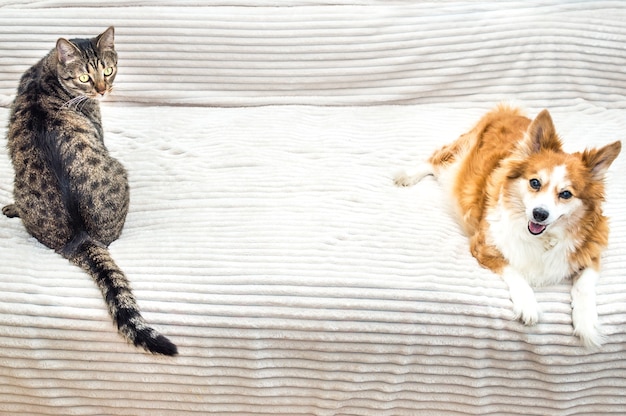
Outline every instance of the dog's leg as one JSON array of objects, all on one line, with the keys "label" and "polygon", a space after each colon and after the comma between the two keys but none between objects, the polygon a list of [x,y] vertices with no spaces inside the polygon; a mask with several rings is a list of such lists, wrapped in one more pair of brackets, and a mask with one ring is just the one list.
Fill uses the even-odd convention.
[{"label": "dog's leg", "polygon": [[413,170],[408,172],[404,171],[397,173],[394,177],[394,182],[397,186],[401,186],[405,187],[412,186],[416,184],[422,179],[427,176],[433,175],[433,170],[431,165],[424,163]]},{"label": "dog's leg", "polygon": [[510,266],[506,266],[503,270],[502,275],[503,280],[507,283],[513,305],[513,310],[515,315],[515,319],[520,319],[526,325],[533,325],[538,322],[539,314],[539,308],[533,290],[524,277]]},{"label": "dog's leg", "polygon": [[599,276],[597,271],[591,268],[587,268],[578,276],[574,282],[571,293],[572,297],[572,318],[575,335],[579,336],[584,345],[588,347],[599,347],[604,341],[603,336],[599,330],[598,316],[596,306],[596,296],[595,287]]},{"label": "dog's leg", "polygon": [[539,314],[539,308],[533,290],[523,275],[510,266],[496,247],[485,243],[485,236],[479,227],[479,231],[470,238],[470,250],[472,254],[482,266],[499,274],[509,288],[510,295],[513,305],[514,318],[520,320],[526,325],[533,325],[538,322]]}]

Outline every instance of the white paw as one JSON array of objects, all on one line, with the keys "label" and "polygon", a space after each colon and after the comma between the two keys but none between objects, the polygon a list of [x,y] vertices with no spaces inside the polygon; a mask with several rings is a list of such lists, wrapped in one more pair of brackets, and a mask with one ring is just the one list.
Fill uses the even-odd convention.
[{"label": "white paw", "polygon": [[536,324],[539,319],[539,308],[532,289],[528,290],[520,290],[515,292],[511,291],[511,299],[513,303],[513,311],[516,319],[521,320],[526,325],[531,326]]},{"label": "white paw", "polygon": [[605,340],[603,335],[601,334],[596,305],[595,285],[598,278],[598,272],[589,268],[584,270],[574,283],[572,289],[572,318],[574,330],[574,334],[579,337],[584,345],[589,348],[601,346]]},{"label": "white paw", "polygon": [[597,314],[595,308],[574,303],[572,313],[572,318],[574,330],[574,334],[580,338],[583,345],[587,347],[587,348],[600,347],[605,340],[603,335],[601,333]]},{"label": "white paw", "polygon": [[588,319],[578,322],[574,321],[574,334],[580,337],[581,341],[585,347],[590,348],[599,347],[605,342],[605,337],[601,333],[598,325],[596,321],[595,323],[591,320]]},{"label": "white paw", "polygon": [[427,176],[433,174],[432,169],[430,165],[425,164],[418,166],[413,172],[407,172],[403,171],[398,173],[394,175],[394,183],[398,186],[406,187],[415,185],[422,179]]},{"label": "white paw", "polygon": [[396,186],[399,186],[406,187],[414,185],[417,181],[406,173],[407,172],[400,172],[394,176],[394,182]]},{"label": "white paw", "polygon": [[513,311],[516,319],[520,320],[526,325],[535,325],[539,319],[539,308],[533,290],[521,274],[509,266],[504,269],[502,276],[509,288],[510,295],[513,305]]}]

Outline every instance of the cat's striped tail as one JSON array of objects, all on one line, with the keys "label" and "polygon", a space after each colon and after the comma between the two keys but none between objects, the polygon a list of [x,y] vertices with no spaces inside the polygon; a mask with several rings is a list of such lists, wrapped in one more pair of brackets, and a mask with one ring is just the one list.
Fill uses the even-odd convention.
[{"label": "cat's striped tail", "polygon": [[83,235],[83,238],[75,239],[60,252],[72,262],[88,272],[92,277],[101,291],[108,307],[109,312],[118,329],[119,333],[131,343],[152,353],[171,356],[177,354],[177,347],[170,340],[148,325],[141,315],[128,280],[125,275],[116,264],[110,255],[108,249],[87,236]]}]

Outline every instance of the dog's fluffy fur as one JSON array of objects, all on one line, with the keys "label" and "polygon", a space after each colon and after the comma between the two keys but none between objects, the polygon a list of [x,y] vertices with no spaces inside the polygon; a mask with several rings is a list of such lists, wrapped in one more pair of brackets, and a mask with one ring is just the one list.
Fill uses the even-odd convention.
[{"label": "dog's fluffy fur", "polygon": [[515,316],[527,325],[534,325],[539,319],[539,309],[531,286],[555,284],[570,276],[574,279],[572,291],[572,318],[574,331],[586,346],[600,346],[603,340],[599,327],[595,299],[595,285],[599,273],[601,252],[607,245],[609,228],[600,208],[604,198],[604,174],[622,149],[619,141],[600,148],[570,154],[564,152],[548,111],[544,110],[532,121],[516,109],[503,104],[486,114],[469,132],[462,135],[454,142],[436,151],[425,166],[412,174],[402,173],[395,178],[396,185],[411,186],[429,174],[434,175],[450,196],[460,224],[470,239],[471,252],[481,265],[499,274],[508,285]]}]

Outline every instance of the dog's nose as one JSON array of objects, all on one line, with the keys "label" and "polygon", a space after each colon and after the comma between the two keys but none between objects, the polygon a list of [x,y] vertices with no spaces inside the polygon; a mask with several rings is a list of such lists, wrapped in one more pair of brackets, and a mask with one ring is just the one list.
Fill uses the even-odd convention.
[{"label": "dog's nose", "polygon": [[546,220],[549,216],[549,212],[544,209],[540,207],[537,207],[532,210],[534,220],[538,222],[542,222]]}]

